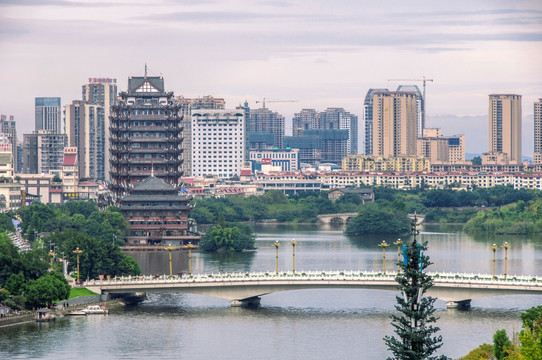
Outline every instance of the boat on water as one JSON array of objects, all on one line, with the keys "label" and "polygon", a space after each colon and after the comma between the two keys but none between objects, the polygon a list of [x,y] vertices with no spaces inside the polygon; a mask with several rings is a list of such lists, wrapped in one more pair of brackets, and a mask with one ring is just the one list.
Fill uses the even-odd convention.
[{"label": "boat on water", "polygon": [[67,314],[67,315],[72,316],[85,316],[88,314],[84,312],[79,310],[80,311],[73,311]]},{"label": "boat on water", "polygon": [[98,305],[91,305],[81,311],[88,315],[95,314],[108,314],[108,310]]}]

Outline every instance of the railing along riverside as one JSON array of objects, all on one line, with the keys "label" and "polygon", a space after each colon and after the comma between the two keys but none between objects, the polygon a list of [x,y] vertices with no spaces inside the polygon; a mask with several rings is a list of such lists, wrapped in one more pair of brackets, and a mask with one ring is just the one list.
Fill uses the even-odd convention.
[{"label": "railing along riverside", "polygon": [[[272,272],[199,274],[175,276],[164,275],[156,276],[124,276],[118,277],[108,280],[91,280],[86,282],[87,286],[112,285],[121,283],[128,284],[163,283],[190,283],[248,281],[266,281],[289,280],[297,281],[324,280],[394,280],[398,273],[390,273],[384,274],[381,272],[367,271],[297,271],[295,274],[288,272],[283,272],[277,275]],[[477,284],[491,284],[524,285],[527,283],[533,285],[542,286],[542,277],[519,275],[497,275],[496,278],[489,274],[459,273],[427,273],[432,276],[435,283]]]}]

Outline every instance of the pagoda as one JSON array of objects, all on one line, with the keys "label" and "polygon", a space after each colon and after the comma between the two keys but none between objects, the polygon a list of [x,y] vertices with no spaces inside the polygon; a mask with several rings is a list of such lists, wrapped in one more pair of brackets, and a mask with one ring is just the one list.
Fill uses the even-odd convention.
[{"label": "pagoda", "polygon": [[177,188],[162,179],[151,175],[133,186],[129,194],[120,199],[120,208],[130,227],[130,232],[126,239],[126,245],[166,245],[181,246],[190,243],[197,244],[199,236],[189,236],[189,222],[188,215],[192,208],[190,204],[192,196],[188,195],[179,195]]}]

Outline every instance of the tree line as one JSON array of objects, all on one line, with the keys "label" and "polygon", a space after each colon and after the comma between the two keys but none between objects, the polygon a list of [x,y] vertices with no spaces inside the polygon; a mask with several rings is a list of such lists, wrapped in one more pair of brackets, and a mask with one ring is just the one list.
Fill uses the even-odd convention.
[{"label": "tree line", "polygon": [[[128,224],[117,207],[110,207],[101,212],[93,201],[69,201],[62,205],[48,205],[36,202],[12,212],[0,214],[0,289],[0,302],[13,308],[31,308],[50,305],[53,301],[67,299],[70,287],[62,274],[62,261],[69,261],[71,270],[75,268],[78,256],[73,251],[78,248],[82,251],[79,257],[80,279],[96,278],[100,275],[138,275],[140,271],[138,264],[134,259],[122,253],[119,246],[129,229]],[[32,250],[20,252],[5,233],[15,231],[11,219],[20,218],[22,232],[31,244]],[[54,249],[53,268],[50,272],[50,253]]]}]

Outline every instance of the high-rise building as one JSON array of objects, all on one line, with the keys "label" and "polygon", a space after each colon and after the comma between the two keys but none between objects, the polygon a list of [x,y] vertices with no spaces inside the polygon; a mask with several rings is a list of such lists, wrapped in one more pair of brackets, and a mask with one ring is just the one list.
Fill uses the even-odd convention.
[{"label": "high-rise building", "polygon": [[10,140],[6,134],[0,134],[0,179],[4,180],[13,178],[13,155],[12,146]]},{"label": "high-rise building", "polygon": [[522,160],[522,144],[521,123],[522,119],[521,102],[521,95],[509,94],[491,94],[489,97],[489,152],[493,154],[501,153],[509,164],[521,164]]},{"label": "high-rise building", "polygon": [[104,177],[97,177],[97,179],[102,179],[110,181],[110,164],[109,160],[110,156],[110,135],[109,131],[110,125],[110,106],[116,103],[117,95],[117,79],[109,78],[88,78],[88,84],[82,85],[82,100],[90,104],[99,105],[103,108],[104,127],[103,136],[103,141],[100,137],[100,142],[104,143],[103,158],[100,153],[99,160],[103,165],[100,163],[99,167],[104,169]]},{"label": "high-rise building", "polygon": [[59,134],[62,133],[61,99],[60,97],[37,97],[35,100],[35,131],[45,130],[50,131],[55,134]]},{"label": "high-rise building", "polygon": [[16,122],[13,115],[8,116],[4,115],[0,115],[0,129],[1,133],[6,134],[7,137],[12,149],[13,165],[13,169],[17,174],[21,171],[18,165],[21,160],[23,159],[19,159],[17,151],[17,145],[18,141],[17,137]]},{"label": "high-rise building", "polygon": [[416,94],[416,100],[417,122],[417,137],[423,137],[423,131],[426,125],[425,122],[425,101],[421,92],[417,85],[399,85],[396,91],[405,92],[410,92]]},{"label": "high-rise building", "polygon": [[122,196],[138,182],[152,175],[163,179],[173,186],[177,186],[181,175],[182,155],[182,115],[180,115],[180,106],[173,101],[174,92],[166,92],[162,76],[147,76],[146,71],[143,77],[129,77],[127,91],[119,94],[120,100],[115,104],[111,105],[110,121],[111,167],[111,189],[118,198]]},{"label": "high-rise building", "polygon": [[286,148],[299,149],[299,162],[314,165],[318,163],[330,163],[341,164],[343,158],[349,154],[348,149],[349,131],[340,129],[314,129],[310,130],[304,130],[303,136],[284,137],[284,144]]},{"label": "high-rise building", "polygon": [[323,130],[331,130],[336,129],[348,131],[348,140],[346,144],[347,147],[346,154],[357,154],[358,130],[358,120],[357,116],[345,111],[343,108],[327,108],[325,111],[320,113],[318,119],[318,129]]},{"label": "high-rise building", "polygon": [[370,89],[367,93],[364,101],[363,114],[363,118],[365,131],[364,138],[365,143],[364,146],[365,154],[373,154],[373,103],[374,93],[377,92],[388,91],[388,89]]},{"label": "high-rise building", "polygon": [[174,101],[181,106],[181,113],[183,117],[183,154],[182,152],[183,159],[182,168],[183,176],[192,176],[192,140],[191,119],[190,115],[191,109],[225,109],[225,102],[223,98],[215,98],[209,95],[198,98],[185,98],[183,95],[175,97]]},{"label": "high-rise building", "polygon": [[534,102],[534,147],[533,164],[542,164],[542,97],[536,102]]},{"label": "high-rise building", "polygon": [[293,131],[293,136],[301,136],[304,130],[318,129],[318,114],[316,110],[312,109],[302,109],[299,113],[295,113],[292,121]]},{"label": "high-rise building", "polygon": [[39,130],[32,133],[23,135],[23,168],[25,174],[48,174],[53,170],[60,171],[62,168],[63,152],[67,142],[67,135],[61,134],[46,130]]},{"label": "high-rise building", "polygon": [[232,110],[228,109],[192,109],[191,113],[192,127],[192,176],[196,176],[215,175],[221,178],[230,178],[241,175],[241,168],[245,162],[245,148],[244,144],[245,134],[245,114],[243,109],[236,109]]},{"label": "high-rise building", "polygon": [[[251,150],[262,150],[271,149],[275,147],[280,149],[283,148],[283,141],[285,133],[285,120],[283,116],[266,108],[260,108],[250,111],[250,118],[247,125],[249,146]],[[271,139],[271,135],[273,140],[273,144],[269,144],[267,140]],[[266,142],[260,141],[265,138]]]},{"label": "high-rise building", "polygon": [[373,148],[372,154],[387,157],[394,157],[415,156],[417,152],[417,129],[416,125],[417,119],[417,101],[415,93],[386,91],[384,92],[375,92],[373,98]]},{"label": "high-rise building", "polygon": [[84,179],[95,179],[106,180],[106,170],[105,166],[109,161],[108,152],[105,142],[106,138],[106,127],[105,110],[102,105],[94,104],[79,100],[74,100],[72,104],[65,106],[65,115],[66,133],[68,137],[68,146],[77,148],[79,178]]}]

